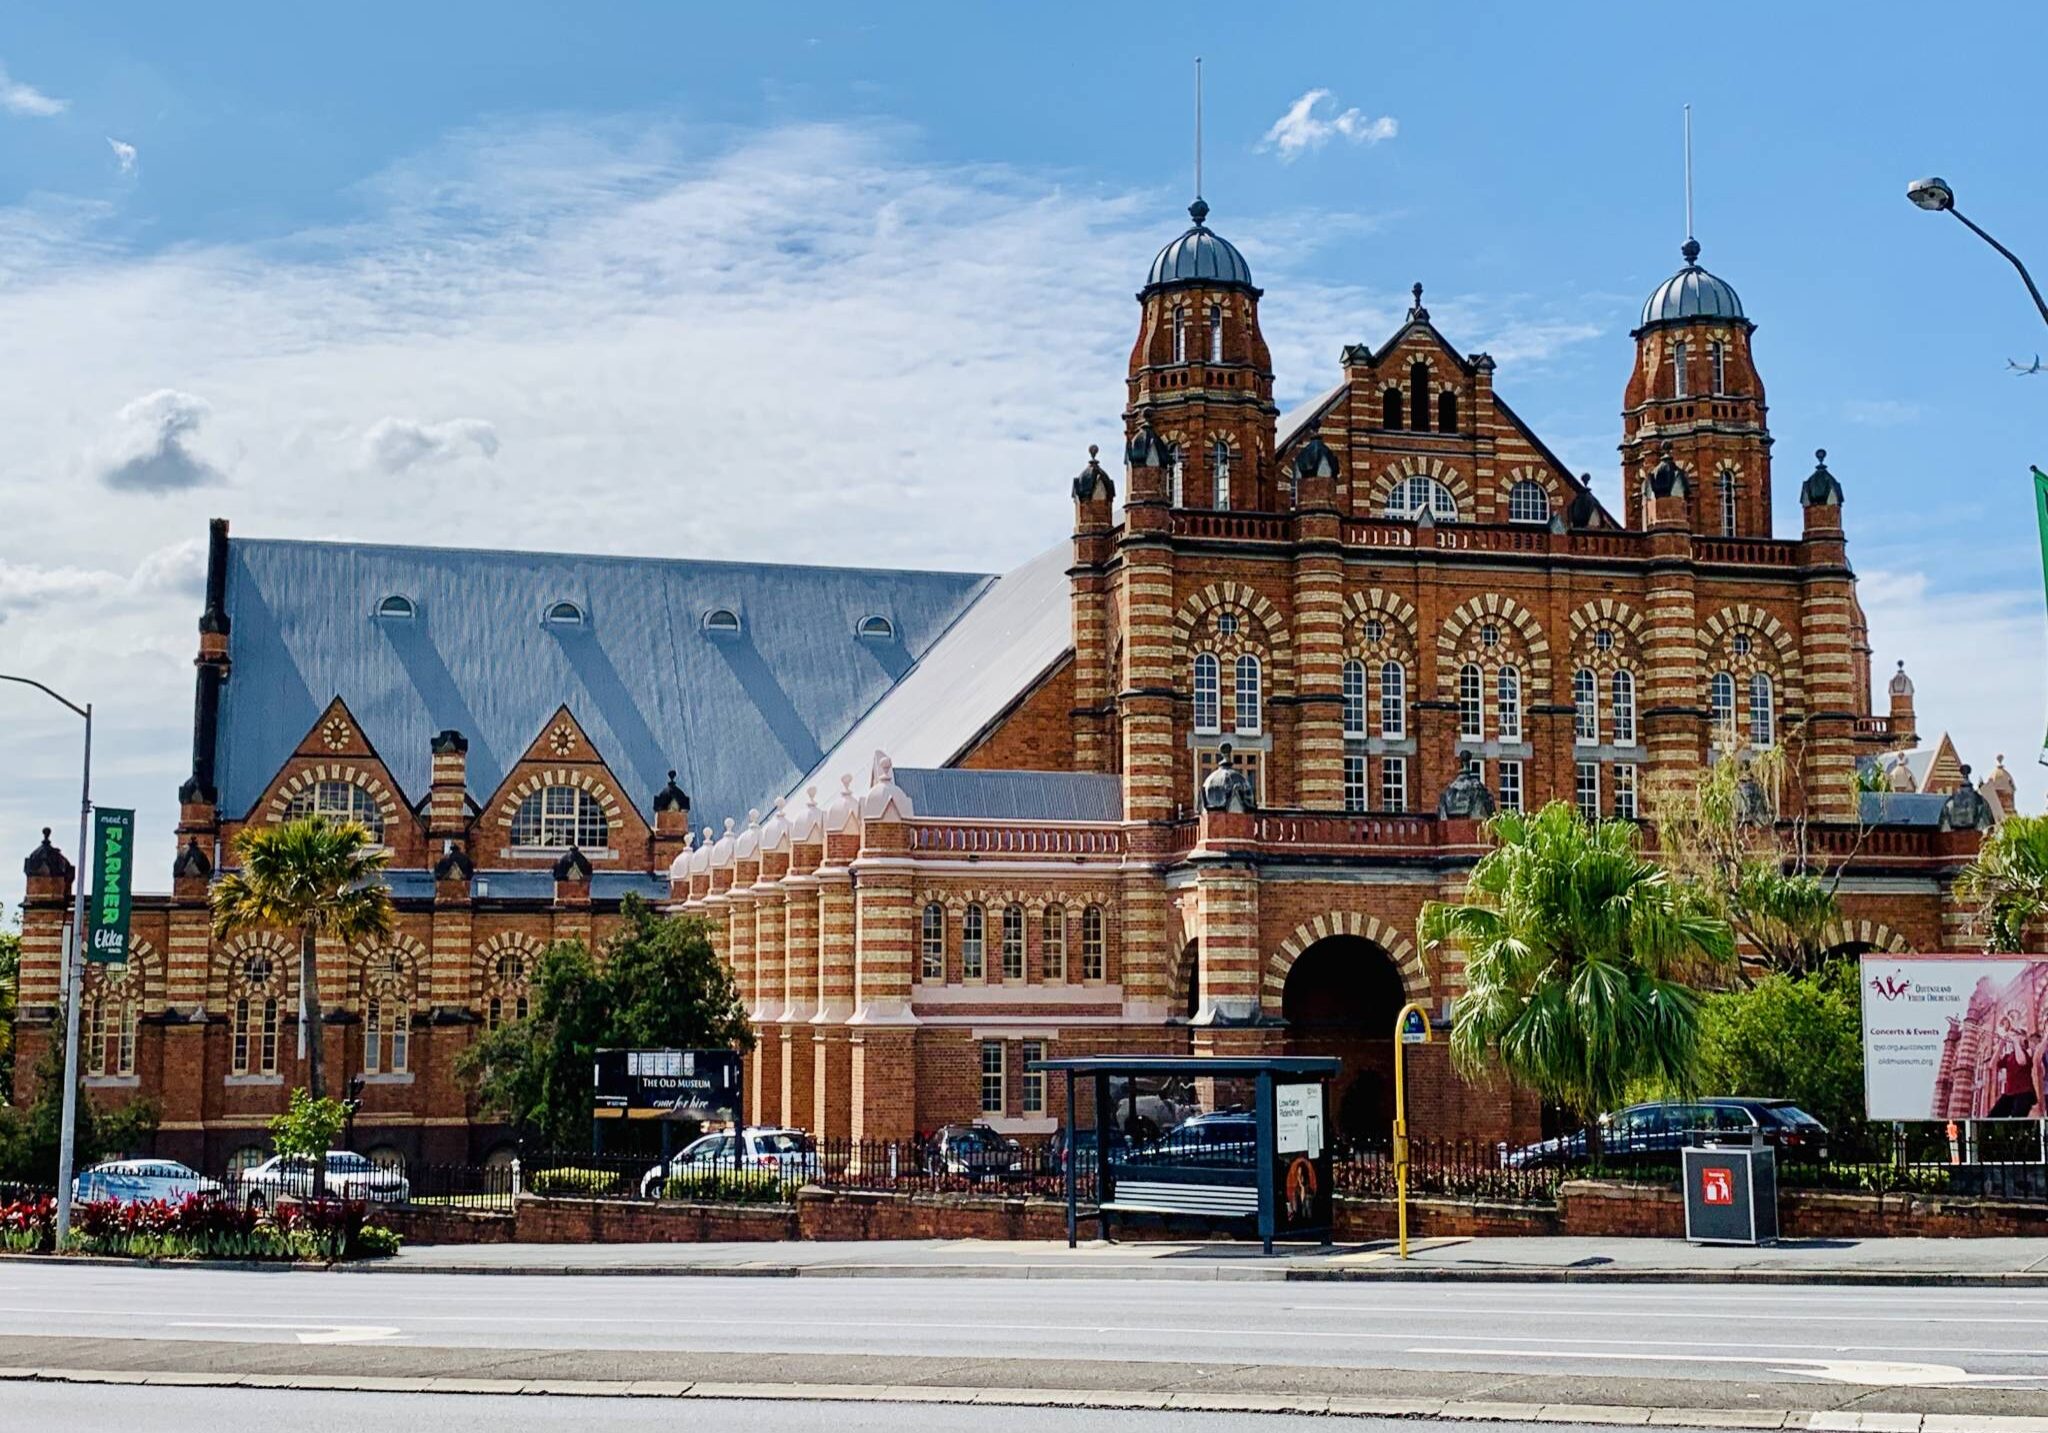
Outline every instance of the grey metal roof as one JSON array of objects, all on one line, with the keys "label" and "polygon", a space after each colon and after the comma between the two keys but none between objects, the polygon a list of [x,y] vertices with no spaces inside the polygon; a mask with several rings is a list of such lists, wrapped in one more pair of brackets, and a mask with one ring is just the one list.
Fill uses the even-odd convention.
[{"label": "grey metal roof", "polygon": [[970,819],[1116,822],[1122,819],[1122,779],[1105,774],[1015,770],[947,769],[908,769],[896,765],[893,779],[911,800],[916,816]]},{"label": "grey metal roof", "polygon": [[1206,227],[1207,206],[1199,197],[1188,211],[1195,222],[1187,231],[1159,251],[1149,271],[1147,286],[1198,281],[1252,286],[1252,278],[1248,264],[1235,246]]},{"label": "grey metal roof", "polygon": [[944,767],[959,758],[982,733],[1071,652],[1071,612],[1067,569],[1072,561],[1072,540],[1064,539],[997,580],[840,741],[787,789],[793,797],[809,785],[818,785],[822,801],[838,790],[841,774],[854,776],[856,790],[866,790],[874,753],[885,752],[900,769]]},{"label": "grey metal roof", "polygon": [[1312,400],[1282,415],[1277,421],[1274,453],[1282,453],[1312,421],[1321,417],[1349,388],[1348,380],[1343,380]]},{"label": "grey metal roof", "polygon": [[[978,575],[233,538],[229,545],[227,592],[233,668],[222,694],[217,775],[224,811],[238,818],[249,810],[332,698],[340,695],[408,798],[417,802],[427,789],[432,734],[450,727],[468,736],[469,792],[483,800],[565,704],[645,815],[672,767],[702,820],[741,815],[783,791],[820,760],[996,579]],[[576,602],[587,619],[577,626],[545,625],[542,612],[558,601]],[[714,608],[737,613],[740,630],[728,636],[706,632],[703,617]],[[392,594],[410,598],[417,614],[404,621],[371,615]],[[888,639],[855,636],[861,620],[879,614],[894,624]]]},{"label": "grey metal roof", "polygon": [[1657,288],[1644,303],[1640,326],[1698,318],[1744,319],[1744,313],[1738,296],[1728,283],[1702,268],[1696,262],[1699,249],[1697,242],[1689,239],[1682,251],[1686,261],[1685,267]]},{"label": "grey metal roof", "polygon": [[1932,827],[1938,825],[1942,808],[1948,799],[1948,793],[1924,793],[1862,792],[1860,796],[1860,815],[1865,824],[1887,826]]}]

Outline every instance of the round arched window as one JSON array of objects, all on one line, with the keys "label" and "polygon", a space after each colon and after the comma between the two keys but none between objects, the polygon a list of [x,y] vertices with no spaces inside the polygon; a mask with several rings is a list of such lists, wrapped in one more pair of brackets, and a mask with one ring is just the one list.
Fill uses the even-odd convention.
[{"label": "round arched window", "polygon": [[713,635],[733,635],[740,631],[740,619],[734,610],[723,608],[708,610],[703,619],[703,627],[706,632]]},{"label": "round arched window", "polygon": [[587,619],[584,610],[575,602],[564,600],[549,604],[543,615],[544,624],[552,627],[582,627]]},{"label": "round arched window", "polygon": [[392,594],[381,599],[375,610],[375,614],[379,619],[398,621],[410,620],[415,617],[417,609],[413,601],[404,595]]},{"label": "round arched window", "polygon": [[891,640],[896,636],[893,624],[888,618],[878,615],[871,615],[862,620],[857,630],[858,636],[864,639],[883,641]]},{"label": "round arched window", "polygon": [[1386,498],[1385,515],[1393,518],[1415,520],[1427,513],[1435,522],[1455,522],[1459,515],[1455,497],[1445,485],[1435,479],[1422,475],[1413,475],[1394,484]]},{"label": "round arched window", "polygon": [[1509,516],[1511,523],[1546,523],[1550,516],[1549,494],[1540,483],[1526,478],[1516,482],[1510,491]]}]

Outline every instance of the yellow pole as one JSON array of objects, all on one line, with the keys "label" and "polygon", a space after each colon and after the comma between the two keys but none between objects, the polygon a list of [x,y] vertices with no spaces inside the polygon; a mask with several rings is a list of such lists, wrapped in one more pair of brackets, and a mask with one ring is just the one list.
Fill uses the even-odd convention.
[{"label": "yellow pole", "polygon": [[1405,1105],[1405,1033],[1411,1011],[1421,1015],[1422,1041],[1427,1042],[1427,1010],[1421,1002],[1409,1002],[1398,1013],[1394,1029],[1394,1075],[1395,1113],[1393,1131],[1393,1148],[1397,1193],[1398,1250],[1400,1259],[1408,1259],[1408,1198],[1409,1151]]}]

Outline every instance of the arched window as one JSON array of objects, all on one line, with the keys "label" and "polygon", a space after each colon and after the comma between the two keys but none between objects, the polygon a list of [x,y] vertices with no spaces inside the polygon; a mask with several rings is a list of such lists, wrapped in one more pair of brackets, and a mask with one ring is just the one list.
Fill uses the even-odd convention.
[{"label": "arched window", "polygon": [[1208,357],[1211,362],[1221,362],[1223,358],[1223,340],[1224,312],[1221,305],[1211,304],[1208,310]]},{"label": "arched window", "polygon": [[1437,405],[1437,428],[1441,433],[1456,433],[1458,429],[1458,400],[1455,391],[1445,387],[1439,394]]},{"label": "arched window", "polygon": [[1721,521],[1723,533],[1730,536],[1735,535],[1737,530],[1737,484],[1735,476],[1731,471],[1724,470],[1719,474],[1718,487],[1721,510]]},{"label": "arched window", "polygon": [[1775,728],[1772,681],[1765,673],[1758,672],[1751,675],[1749,686],[1749,711],[1751,743],[1757,747],[1769,747],[1775,740]]},{"label": "arched window", "polygon": [[1714,675],[1710,683],[1710,705],[1713,736],[1717,741],[1732,742],[1735,734],[1735,686],[1733,676],[1725,671]]},{"label": "arched window", "polygon": [[1104,915],[1101,907],[1091,904],[1084,908],[1082,919],[1082,937],[1081,964],[1083,981],[1100,982],[1106,978],[1106,931]]},{"label": "arched window", "polygon": [[417,608],[413,601],[404,595],[394,594],[384,597],[378,604],[374,614],[379,618],[394,621],[407,621],[415,617]]},{"label": "arched window", "polygon": [[984,909],[979,903],[969,903],[963,914],[961,939],[962,979],[979,982],[985,978],[984,948]]},{"label": "arched window", "polygon": [[1231,451],[1226,441],[1219,439],[1213,443],[1211,461],[1213,485],[1213,507],[1220,512],[1232,508],[1231,492]]},{"label": "arched window", "polygon": [[285,820],[297,820],[318,816],[333,824],[352,822],[366,827],[373,841],[381,843],[384,835],[383,817],[374,799],[366,789],[351,782],[341,781],[319,781],[300,789],[291,796],[285,810]]},{"label": "arched window", "polygon": [[1195,657],[1193,665],[1193,722],[1197,733],[1215,733],[1220,731],[1220,664],[1214,654],[1202,653]]},{"label": "arched window", "polygon": [[1405,670],[1399,662],[1389,661],[1382,665],[1379,675],[1380,719],[1380,736],[1391,739],[1405,737]]},{"label": "arched window", "polygon": [[545,610],[542,618],[544,625],[552,627],[581,627],[585,621],[585,613],[579,605],[573,602],[564,600],[552,603]]},{"label": "arched window", "polygon": [[1187,313],[1184,307],[1175,307],[1171,317],[1172,362],[1183,363],[1187,360]]},{"label": "arched window", "polygon": [[920,978],[925,982],[940,983],[945,980],[945,909],[939,902],[930,902],[924,906],[921,919],[920,962]]},{"label": "arched window", "polygon": [[1342,671],[1342,730],[1346,738],[1364,738],[1367,734],[1367,714],[1366,671],[1363,663],[1355,660],[1345,661]]},{"label": "arched window", "polygon": [[86,975],[86,1003],[83,1010],[85,1032],[82,1044],[88,1075],[122,1077],[134,1075],[137,1038],[141,1008],[141,973],[129,964],[88,965]]},{"label": "arched window", "polygon": [[1022,982],[1025,978],[1025,913],[1022,905],[1012,904],[1005,907],[1002,915],[1000,952],[1002,979],[1007,982]]},{"label": "arched window", "polygon": [[1618,669],[1612,674],[1610,682],[1611,700],[1610,712],[1613,743],[1617,745],[1633,745],[1636,741],[1636,701],[1635,680],[1632,673],[1625,669]]},{"label": "arched window", "polygon": [[736,635],[741,629],[740,619],[732,609],[718,608],[707,611],[703,619],[703,629],[709,634],[716,636],[725,636]]},{"label": "arched window", "polygon": [[1043,909],[1041,934],[1043,978],[1047,983],[1064,983],[1067,977],[1066,964],[1067,934],[1066,913],[1062,905],[1052,904]]},{"label": "arched window", "polygon": [[400,951],[382,951],[365,960],[363,976],[364,1072],[401,1074],[409,1072],[411,1010],[414,998],[413,972],[410,960]]},{"label": "arched window", "polygon": [[275,1074],[277,1070],[279,1020],[283,981],[268,956],[257,954],[244,959],[235,977],[231,1018],[231,1072],[235,1074]]},{"label": "arched window", "polygon": [[1418,361],[1411,365],[1410,376],[1410,411],[1413,431],[1427,431],[1429,427],[1429,412],[1428,391],[1429,369],[1426,363]]},{"label": "arched window", "polygon": [[1455,522],[1459,516],[1455,497],[1443,483],[1424,475],[1415,475],[1396,482],[1389,491],[1385,506],[1385,516],[1403,519],[1417,519],[1426,511],[1437,522]]},{"label": "arched window", "polygon": [[1497,735],[1502,740],[1519,740],[1521,736],[1521,693],[1520,674],[1517,667],[1510,665],[1501,667],[1497,677]]},{"label": "arched window", "polygon": [[1688,346],[1686,340],[1680,339],[1673,343],[1673,396],[1680,399],[1688,396],[1689,390],[1687,368],[1687,356]]},{"label": "arched window", "polygon": [[1390,430],[1399,430],[1404,426],[1404,406],[1402,394],[1398,387],[1390,386],[1383,391],[1383,428]]},{"label": "arched window", "polygon": [[1179,444],[1169,446],[1170,464],[1170,499],[1172,508],[1185,507],[1185,467],[1183,451]]},{"label": "arched window", "polygon": [[602,806],[595,796],[579,787],[558,785],[545,787],[528,795],[516,810],[511,823],[510,846],[525,849],[563,849],[573,845],[588,851],[605,849],[609,839],[609,824]]},{"label": "arched window", "polygon": [[1509,494],[1509,518],[1511,522],[1539,524],[1548,522],[1551,512],[1548,492],[1542,484],[1532,479],[1525,478],[1514,482]]},{"label": "arched window", "polygon": [[1573,688],[1575,725],[1574,730],[1576,744],[1598,744],[1597,680],[1593,671],[1583,668],[1574,673]]},{"label": "arched window", "polygon": [[1720,396],[1726,394],[1725,353],[1725,344],[1719,340],[1710,341],[1711,390],[1713,395]]},{"label": "arched window", "polygon": [[1258,658],[1246,653],[1237,659],[1235,671],[1235,698],[1234,731],[1241,735],[1258,735],[1262,728],[1262,673]]},{"label": "arched window", "polygon": [[493,962],[490,974],[490,986],[486,1009],[486,1028],[494,1030],[504,1023],[525,1020],[530,1012],[529,972],[526,953],[514,950],[501,952]]},{"label": "arched window", "polygon": [[878,615],[872,615],[863,619],[857,630],[857,634],[860,638],[886,642],[895,639],[895,630],[893,624],[888,618]]},{"label": "arched window", "polygon": [[1484,738],[1483,678],[1481,670],[1477,664],[1468,663],[1460,668],[1458,689],[1459,713],[1459,734],[1462,739],[1479,740]]}]

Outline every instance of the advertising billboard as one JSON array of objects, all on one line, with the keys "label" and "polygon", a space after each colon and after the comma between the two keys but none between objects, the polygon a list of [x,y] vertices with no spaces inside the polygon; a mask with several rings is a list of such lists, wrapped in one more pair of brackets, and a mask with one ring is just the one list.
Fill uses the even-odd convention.
[{"label": "advertising billboard", "polygon": [[593,1074],[596,1118],[668,1118],[704,1122],[737,1120],[740,1112],[742,1057],[731,1050],[601,1049],[595,1052]]},{"label": "advertising billboard", "polygon": [[1867,1114],[1871,1119],[1889,1121],[2042,1120],[2048,1069],[2048,955],[1935,957],[1865,955],[1861,961],[1862,1020]]},{"label": "advertising billboard", "polygon": [[129,959],[134,810],[99,807],[94,810],[94,895],[89,907],[89,940],[86,950],[86,960],[104,964],[123,964]]}]

